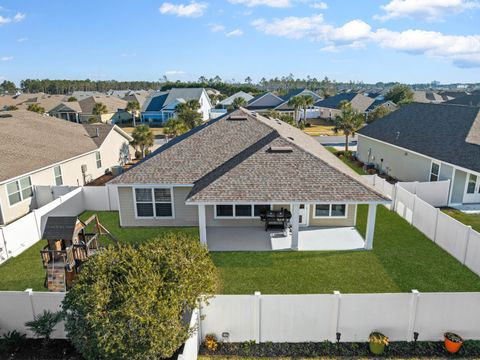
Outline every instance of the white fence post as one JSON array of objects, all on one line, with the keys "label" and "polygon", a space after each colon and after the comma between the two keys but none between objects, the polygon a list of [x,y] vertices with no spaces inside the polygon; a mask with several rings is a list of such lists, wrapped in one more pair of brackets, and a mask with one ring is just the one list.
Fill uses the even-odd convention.
[{"label": "white fence post", "polygon": [[436,243],[438,228],[438,224],[440,216],[441,209],[437,208],[436,215],[435,226],[434,231],[433,242]]},{"label": "white fence post", "polygon": [[23,292],[28,293],[29,297],[30,306],[31,306],[32,315],[32,319],[34,319],[36,315],[35,309],[33,304],[32,295],[33,289],[29,288],[28,288]]},{"label": "white fence post", "polygon": [[0,259],[0,263],[8,259],[9,258],[7,244],[4,232],[3,227],[0,227],[0,239],[2,240],[4,249],[3,254],[5,254],[5,258],[4,260],[1,256]]},{"label": "white fence post", "polygon": [[465,265],[468,252],[469,242],[472,229],[472,226],[467,226],[467,230],[465,243],[465,247],[462,259],[462,264]]},{"label": "white fence post", "polygon": [[260,343],[261,339],[261,292],[256,291],[254,294],[254,300],[253,307],[254,305],[253,313],[253,317],[254,317],[253,321],[254,327],[253,331],[255,343]]},{"label": "white fence post", "polygon": [[332,331],[333,335],[332,339],[336,339],[336,335],[339,331],[338,327],[339,323],[340,315],[340,307],[341,295],[340,291],[335,291],[333,292],[335,299],[334,301],[333,314]]},{"label": "white fence post", "polygon": [[406,336],[407,341],[412,341],[413,339],[413,333],[415,330],[415,325],[417,309],[418,304],[419,294],[418,290],[412,290],[412,296],[410,306],[410,314],[407,333]]},{"label": "white fence post", "polygon": [[413,200],[412,211],[412,215],[411,219],[410,224],[413,225],[413,221],[414,217],[417,199],[417,195],[415,194],[413,194]]}]

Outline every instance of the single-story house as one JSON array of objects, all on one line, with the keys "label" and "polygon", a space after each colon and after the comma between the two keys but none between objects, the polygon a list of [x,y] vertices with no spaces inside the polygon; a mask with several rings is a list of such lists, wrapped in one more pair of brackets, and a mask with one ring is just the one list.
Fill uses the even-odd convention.
[{"label": "single-story house", "polygon": [[78,124],[24,110],[0,112],[0,131],[2,138],[0,145],[0,212],[0,226],[9,223],[25,215],[36,208],[35,197],[35,186],[51,185],[55,186],[81,186],[102,175],[114,166],[126,164],[130,157],[130,151],[129,142],[133,139],[117,126],[104,124]]},{"label": "single-story house", "polygon": [[480,203],[480,108],[471,106],[440,104],[413,103],[405,106],[365,127],[358,132],[358,144],[357,155],[360,160],[366,163],[374,164],[380,172],[385,173],[401,181],[428,181],[451,180],[450,186],[449,203],[453,205],[465,203]]},{"label": "single-story house", "polygon": [[415,90],[414,92],[414,96],[413,98],[414,102],[427,103],[440,103],[448,101],[453,99],[454,98],[446,94],[438,93],[434,91],[422,90]]},{"label": "single-story house", "polygon": [[[125,227],[173,226],[193,226],[199,228],[201,242],[213,250],[319,249],[316,245],[324,241],[341,248],[342,241],[352,241],[362,248],[371,248],[373,239],[376,205],[390,202],[368,185],[360,177],[315,140],[298,129],[278,120],[264,117],[257,113],[241,108],[200,126],[164,145],[142,162],[110,181],[107,186],[112,186],[118,191],[120,226]],[[261,216],[262,212],[290,214],[291,231],[284,227],[279,233],[265,231]],[[358,204],[369,204],[368,227],[365,242],[355,229]]]},{"label": "single-story house", "polygon": [[74,122],[79,123],[80,121],[80,115],[82,111],[80,105],[78,101],[62,102],[48,112],[49,115],[65,120]]},{"label": "single-story house", "polygon": [[[96,118],[101,121],[99,122],[113,124],[132,120],[132,115],[125,110],[128,102],[115,96],[101,95],[94,95],[96,96],[91,96],[78,101],[81,110],[80,117],[80,122],[84,123],[88,122],[90,118]],[[100,115],[94,115],[93,111],[96,104],[102,104],[106,106],[107,112]]]},{"label": "single-story house", "polygon": [[480,107],[480,93],[476,93],[474,94],[466,95],[459,97],[453,99],[446,102],[446,104],[453,104],[460,105],[475,106]]},{"label": "single-story house", "polygon": [[340,105],[342,101],[346,101],[350,103],[355,110],[362,114],[366,114],[367,110],[376,100],[360,93],[350,92],[347,93],[341,93],[327,98],[319,101],[315,103],[315,107],[317,107],[319,112],[319,117],[325,119],[334,119],[336,116],[341,114]]},{"label": "single-story house", "polygon": [[223,109],[227,109],[232,106],[233,103],[236,98],[243,98],[246,102],[247,103],[255,97],[243,91],[240,91],[236,93],[219,102],[218,105]]},{"label": "single-story house", "polygon": [[213,107],[209,97],[204,88],[173,88],[167,91],[158,92],[150,96],[144,103],[141,113],[141,118],[142,122],[162,124],[176,115],[176,106],[181,103],[184,103],[191,100],[197,100],[200,105],[199,111],[202,115],[202,119],[205,121],[209,120],[210,116],[210,112]]},{"label": "single-story house", "polygon": [[383,107],[391,111],[394,111],[398,109],[398,106],[393,102],[389,100],[379,99],[375,99],[374,101],[365,111],[367,114],[372,111],[380,107]]}]

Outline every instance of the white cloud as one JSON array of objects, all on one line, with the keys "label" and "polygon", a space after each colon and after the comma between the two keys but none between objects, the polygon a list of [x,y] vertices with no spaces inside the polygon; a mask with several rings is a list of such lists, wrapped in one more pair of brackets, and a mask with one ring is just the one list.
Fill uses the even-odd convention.
[{"label": "white cloud", "polygon": [[469,0],[391,0],[388,4],[381,6],[382,10],[386,13],[383,15],[375,15],[373,18],[384,21],[390,19],[406,17],[418,17],[425,18],[430,21],[441,19],[443,16],[454,13],[460,13],[466,10],[480,7],[480,3],[476,0],[471,1]]},{"label": "white cloud", "polygon": [[25,38],[19,38],[18,37],[17,42],[24,42],[28,41],[28,38],[24,37]]},{"label": "white cloud", "polygon": [[214,32],[223,32],[225,30],[225,26],[224,25],[216,24],[210,24],[209,26],[211,31]]},{"label": "white cloud", "polygon": [[310,7],[320,10],[324,10],[328,9],[328,5],[324,2],[315,2],[310,5]]},{"label": "white cloud", "polygon": [[123,53],[122,52],[121,57],[135,57],[137,56],[136,52],[131,52],[133,53]]},{"label": "white cloud", "polygon": [[14,17],[8,17],[0,16],[0,26],[14,22],[20,22],[24,20],[26,16],[25,14],[17,12]]},{"label": "white cloud", "polygon": [[240,29],[236,29],[227,33],[226,34],[227,37],[236,37],[241,36],[243,35],[243,31]]},{"label": "white cloud", "polygon": [[165,72],[165,75],[172,76],[179,76],[187,74],[184,72],[186,71],[180,70],[170,70]]},{"label": "white cloud", "polygon": [[291,0],[228,0],[233,4],[242,4],[249,7],[262,6],[266,6],[274,8],[283,8],[290,7],[292,4]]},{"label": "white cloud", "polygon": [[0,60],[3,61],[9,61],[14,59],[14,57],[12,56],[3,56],[5,57],[1,57]]},{"label": "white cloud", "polygon": [[174,15],[182,17],[190,17],[194,18],[203,16],[208,6],[208,3],[201,3],[193,1],[188,4],[173,4],[168,2],[164,2],[159,9],[160,13],[166,15]]}]

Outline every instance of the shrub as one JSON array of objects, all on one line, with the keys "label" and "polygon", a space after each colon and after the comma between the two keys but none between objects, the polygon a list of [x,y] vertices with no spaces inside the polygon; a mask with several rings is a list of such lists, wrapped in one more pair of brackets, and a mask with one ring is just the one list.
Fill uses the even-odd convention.
[{"label": "shrub", "polygon": [[15,330],[11,331],[10,331],[3,335],[3,340],[2,344],[3,346],[3,350],[9,353],[13,353],[19,351],[21,347],[25,344],[26,340],[26,335],[19,332]]},{"label": "shrub", "polygon": [[146,359],[169,358],[186,341],[193,331],[186,320],[187,316],[197,305],[198,296],[215,292],[216,270],[206,248],[200,245],[198,238],[182,234],[169,233],[162,238],[158,238],[136,247],[125,245],[115,247],[111,246],[97,253],[85,264],[73,287],[65,296],[63,307],[66,312],[66,328],[69,338],[76,349],[87,359]]},{"label": "shrub", "polygon": [[215,335],[213,334],[207,334],[205,337],[204,345],[208,350],[213,352],[217,350],[218,346],[218,342]]},{"label": "shrub", "polygon": [[45,346],[49,344],[50,338],[55,326],[61,321],[63,316],[61,312],[52,312],[48,310],[44,310],[40,315],[36,315],[33,321],[26,322],[25,325],[38,337],[43,339],[43,345]]},{"label": "shrub", "polygon": [[138,159],[142,159],[142,152],[138,150],[136,150],[134,156],[135,154],[135,158]]}]

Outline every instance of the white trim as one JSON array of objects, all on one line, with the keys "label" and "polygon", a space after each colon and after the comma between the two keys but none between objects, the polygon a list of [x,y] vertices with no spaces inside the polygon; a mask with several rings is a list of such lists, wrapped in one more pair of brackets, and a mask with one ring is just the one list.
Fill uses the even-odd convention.
[{"label": "white trim", "polygon": [[[165,219],[169,220],[170,219],[175,219],[174,193],[173,187],[160,186],[152,187],[143,186],[141,187],[132,187],[132,193],[134,204],[133,202],[134,207],[135,219],[139,220],[144,219],[158,219],[160,220]],[[171,196],[172,216],[156,216],[156,211],[155,204],[157,203],[155,200],[154,189],[169,189]],[[152,197],[152,202],[142,202],[145,203],[151,203],[153,208],[153,216],[138,216],[137,209],[137,205],[135,189],[137,188],[140,189],[151,189]],[[169,203],[167,202],[157,202],[160,203]]]},{"label": "white trim", "polygon": [[[435,182],[440,181],[440,176],[442,164],[440,161],[431,159],[431,162],[430,167],[429,178],[429,182]],[[438,174],[434,174],[432,171],[433,167],[434,164],[438,165]],[[431,180],[432,175],[436,175],[437,176],[437,180]]]},{"label": "white trim", "polygon": [[[393,201],[389,200],[379,201],[313,201],[315,200],[307,201],[292,201],[288,200],[278,201],[239,201],[231,202],[233,201],[217,202],[202,201],[196,202],[186,200],[185,204],[188,205],[224,205],[239,204],[243,204],[250,205],[248,204],[259,205],[269,204],[272,205],[280,205],[291,204],[289,205],[298,204],[333,204],[354,204],[359,205],[378,204],[382,205],[385,204],[389,204]],[[117,185],[120,186],[126,186],[124,185]]]},{"label": "white trim", "polygon": [[[52,171],[53,173],[55,186],[63,186],[63,173],[61,167],[61,165],[57,165],[57,166],[52,167]],[[62,184],[60,185],[58,185],[56,180],[57,178],[57,176],[55,174],[55,169],[58,167],[60,170],[60,176]]]},{"label": "white trim", "polygon": [[136,183],[132,183],[126,184],[128,183],[110,184],[110,183],[107,185],[117,187],[133,187],[138,188],[147,187],[160,187],[158,188],[165,187],[192,187],[195,185],[191,184],[168,184],[152,183],[144,184]]},{"label": "white trim", "polygon": [[[265,203],[252,204],[254,203],[228,203],[222,204],[224,203],[213,204],[214,210],[214,219],[253,219],[258,218],[258,214],[256,217],[254,210],[254,206],[257,205],[266,205],[270,206],[270,209],[272,209],[272,205],[273,204],[264,202]],[[235,210],[236,205],[250,205],[251,207],[251,216],[236,216],[236,208]],[[217,213],[217,205],[228,205],[232,206],[232,216],[218,216]],[[201,204],[198,206],[204,206],[207,204]]]},{"label": "white trim", "polygon": [[[314,203],[313,214],[313,218],[316,219],[344,219],[348,218],[348,205],[344,203],[316,203],[315,205]],[[345,215],[343,216],[332,216],[332,205],[341,205],[345,206]],[[329,215],[327,216],[317,216],[316,213],[316,206],[319,205],[329,205]]]}]

